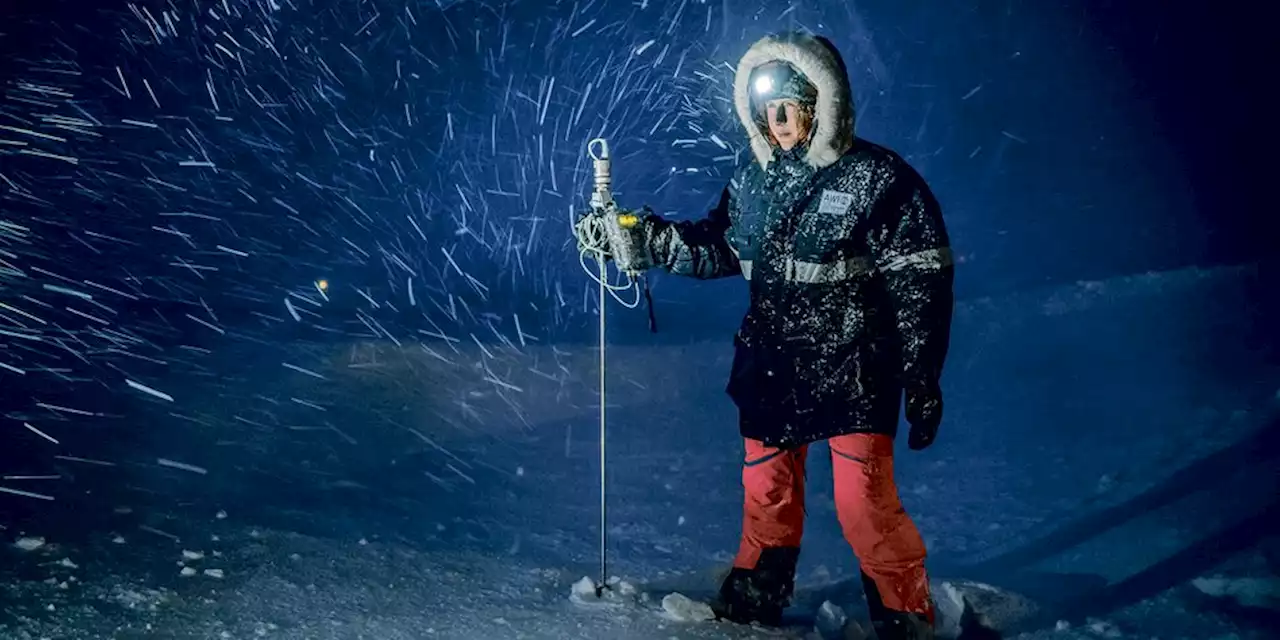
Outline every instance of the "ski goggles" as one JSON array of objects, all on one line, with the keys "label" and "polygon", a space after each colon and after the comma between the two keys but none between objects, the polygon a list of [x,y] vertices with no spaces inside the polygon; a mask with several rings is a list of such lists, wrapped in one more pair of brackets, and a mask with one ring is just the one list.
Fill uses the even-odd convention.
[{"label": "ski goggles", "polygon": [[773,100],[793,99],[806,104],[812,104],[816,96],[816,90],[806,77],[788,63],[779,61],[762,65],[753,70],[749,79],[752,102],[759,108]]}]

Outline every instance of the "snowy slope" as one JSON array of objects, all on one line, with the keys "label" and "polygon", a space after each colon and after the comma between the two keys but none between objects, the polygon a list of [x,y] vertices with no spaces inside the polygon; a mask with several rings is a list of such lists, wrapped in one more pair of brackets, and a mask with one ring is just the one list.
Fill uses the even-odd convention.
[{"label": "snowy slope", "polygon": [[[8,534],[45,538],[39,550],[8,550],[5,638],[616,638],[719,638],[764,636],[762,630],[676,623],[659,616],[656,602],[584,610],[567,599],[572,582],[597,572],[596,356],[589,343],[527,346],[364,343],[288,345],[281,352],[323,380],[244,354],[215,379],[189,383],[188,421],[154,415],[166,428],[112,470],[73,466],[80,493],[12,524]],[[1271,355],[1254,341],[1272,311],[1238,312],[1267,283],[1256,266],[1142,276],[960,304],[948,377],[948,423],[938,446],[923,454],[903,453],[899,480],[907,504],[930,542],[936,579],[972,579],[1025,593],[1042,608],[1033,637],[1263,637],[1255,612],[1203,594],[1242,582],[1189,582],[1212,574],[1273,579],[1275,540],[1256,535],[1208,563],[1205,548],[1231,547],[1215,535],[1275,505],[1274,431],[1258,431],[1279,407],[1280,374]],[[727,334],[679,346],[633,344],[610,350],[610,550],[613,573],[652,593],[709,591],[733,550],[738,527],[738,451],[732,410],[721,391],[729,354]],[[812,613],[826,599],[861,617],[852,557],[838,537],[823,458],[815,451],[798,609]],[[1111,604],[1083,601],[1109,583],[1123,586]],[[153,464],[159,456],[197,465],[205,474]],[[1154,570],[1143,584],[1124,585],[1124,578]],[[1081,612],[1081,619],[1054,631],[1058,619]],[[1091,346],[1124,343],[1124,352]],[[1200,478],[1188,487],[1179,472]]]}]

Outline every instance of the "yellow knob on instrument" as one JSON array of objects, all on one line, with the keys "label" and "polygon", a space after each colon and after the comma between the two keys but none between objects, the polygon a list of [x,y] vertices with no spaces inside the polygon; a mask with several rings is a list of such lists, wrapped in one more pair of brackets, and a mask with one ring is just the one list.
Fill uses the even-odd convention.
[{"label": "yellow knob on instrument", "polygon": [[639,221],[639,217],[633,214],[621,214],[618,218],[619,225],[623,228],[631,228],[638,224]]}]

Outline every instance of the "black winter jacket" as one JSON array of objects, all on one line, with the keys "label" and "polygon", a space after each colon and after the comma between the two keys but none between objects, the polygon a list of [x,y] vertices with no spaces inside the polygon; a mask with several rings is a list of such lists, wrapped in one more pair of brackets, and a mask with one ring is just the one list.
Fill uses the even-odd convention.
[{"label": "black winter jacket", "polygon": [[824,40],[793,36],[789,39],[766,38],[751,49],[738,68],[739,86],[754,66],[781,57],[800,69],[819,88],[818,117],[829,114],[806,146],[783,152],[769,145],[743,105],[746,91],[739,91],[739,113],[748,129],[756,161],[740,167],[713,211],[697,222],[673,222],[651,215],[643,219],[653,260],[673,273],[704,279],[742,274],[749,282],[750,307],[735,338],[736,351],[727,391],[740,409],[742,435],[784,448],[857,431],[895,435],[904,387],[936,394],[948,348],[953,302],[953,262],[940,207],[922,178],[898,154],[829,126],[832,121],[853,124],[846,77],[837,53]]}]

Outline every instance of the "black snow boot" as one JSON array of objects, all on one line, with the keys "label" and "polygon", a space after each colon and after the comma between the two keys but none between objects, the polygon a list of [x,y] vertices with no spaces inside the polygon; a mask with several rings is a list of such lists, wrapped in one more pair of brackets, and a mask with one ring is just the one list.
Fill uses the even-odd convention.
[{"label": "black snow boot", "polygon": [[771,548],[763,551],[754,569],[733,568],[722,584],[718,597],[711,605],[718,618],[742,624],[756,622],[768,626],[781,626],[783,608],[789,605],[794,588],[794,579],[799,553],[799,548]]},{"label": "black snow boot", "polygon": [[869,610],[869,614],[877,640],[935,640],[934,624],[924,615],[885,608],[876,584],[865,574],[861,574]]}]

